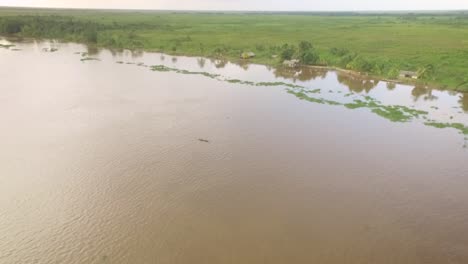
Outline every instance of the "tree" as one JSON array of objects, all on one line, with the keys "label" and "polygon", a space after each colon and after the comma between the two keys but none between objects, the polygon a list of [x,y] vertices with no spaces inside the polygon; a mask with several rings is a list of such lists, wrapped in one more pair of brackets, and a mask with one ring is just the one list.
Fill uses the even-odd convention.
[{"label": "tree", "polygon": [[94,29],[89,29],[85,31],[84,36],[86,41],[90,43],[97,43],[98,39],[97,31]]},{"label": "tree", "polygon": [[302,64],[316,64],[319,60],[319,56],[313,47],[313,46],[310,42],[306,41],[301,41],[299,44],[299,58]]},{"label": "tree", "polygon": [[299,44],[299,50],[301,53],[309,51],[313,49],[313,45],[310,42],[306,41],[301,41]]},{"label": "tree", "polygon": [[283,45],[280,56],[282,60],[291,60],[293,57],[295,53],[295,47],[291,45],[286,44],[284,45]]}]

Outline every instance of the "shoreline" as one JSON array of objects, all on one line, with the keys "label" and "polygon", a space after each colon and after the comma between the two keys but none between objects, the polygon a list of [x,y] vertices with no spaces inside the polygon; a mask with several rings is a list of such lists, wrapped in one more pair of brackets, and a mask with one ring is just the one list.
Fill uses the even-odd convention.
[{"label": "shoreline", "polygon": [[180,52],[173,52],[155,49],[135,48],[136,49],[128,48],[120,48],[83,42],[74,41],[70,41],[63,39],[52,39],[31,37],[19,36],[14,35],[10,36],[0,35],[0,37],[10,42],[27,40],[38,41],[46,41],[62,43],[74,43],[84,45],[88,47],[93,48],[124,51],[122,50],[136,51],[150,53],[157,53],[172,56],[179,56],[192,58],[196,57],[208,59],[214,59],[225,60],[228,62],[236,64],[241,64],[241,63],[254,65],[269,66],[277,68],[288,68],[292,69],[301,67],[339,72],[351,76],[373,79],[389,83],[404,85],[422,85],[426,88],[442,91],[451,91],[463,94],[467,94],[468,92],[456,89],[444,88],[435,84],[424,83],[418,80],[408,79],[389,79],[381,76],[373,75],[367,72],[361,72],[353,70],[345,69],[335,66],[314,65],[300,64],[296,67],[285,67],[280,64],[280,62],[274,63],[262,62],[257,60],[257,58],[247,59],[243,59],[227,56],[212,56],[200,54]]}]

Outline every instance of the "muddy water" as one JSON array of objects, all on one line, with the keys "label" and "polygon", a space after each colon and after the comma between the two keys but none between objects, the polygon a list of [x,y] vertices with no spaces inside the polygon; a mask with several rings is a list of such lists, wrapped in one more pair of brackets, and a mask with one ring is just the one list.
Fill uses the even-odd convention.
[{"label": "muddy water", "polygon": [[[204,71],[243,80],[294,82],[314,89],[319,88],[322,95],[337,100],[347,100],[340,94],[371,95],[388,104],[400,103],[431,111],[431,118],[443,120],[449,116],[463,123],[465,119],[463,95],[441,91],[412,92],[415,88],[399,85],[389,88],[382,82],[348,79],[336,72],[288,72],[264,67],[146,53],[92,51],[81,45],[27,42],[15,44],[17,51],[0,47],[0,263],[336,263],[468,263],[468,151],[463,147],[464,139],[456,130],[430,128],[419,122],[393,123],[364,109],[352,110],[337,106],[317,104],[298,99],[280,86],[260,87],[224,82],[201,75],[156,72],[130,63],[159,64],[195,71]],[[101,59],[93,61],[81,61],[82,55],[74,52],[90,52],[85,56]],[[45,52],[43,48],[58,47],[57,52]]]}]

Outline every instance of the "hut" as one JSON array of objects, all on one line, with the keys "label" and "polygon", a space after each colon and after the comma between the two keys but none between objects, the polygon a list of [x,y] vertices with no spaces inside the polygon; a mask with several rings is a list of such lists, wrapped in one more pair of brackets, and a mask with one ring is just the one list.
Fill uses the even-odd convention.
[{"label": "hut", "polygon": [[418,79],[418,74],[417,72],[407,71],[400,71],[400,73],[399,77],[401,78],[405,78]]},{"label": "hut", "polygon": [[256,56],[254,52],[243,52],[240,56],[241,59],[245,59],[254,58]]},{"label": "hut", "polygon": [[291,67],[295,67],[299,66],[300,61],[296,59],[292,59],[294,60],[286,60],[283,62],[283,66],[289,67],[293,68]]}]

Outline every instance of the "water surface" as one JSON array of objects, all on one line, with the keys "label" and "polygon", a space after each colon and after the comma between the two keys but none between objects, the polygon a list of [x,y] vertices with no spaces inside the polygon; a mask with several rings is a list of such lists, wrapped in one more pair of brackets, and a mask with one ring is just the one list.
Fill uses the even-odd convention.
[{"label": "water surface", "polygon": [[[152,71],[147,67],[138,67],[138,63],[219,74],[228,78],[256,82],[280,81],[320,90],[321,97],[341,102],[370,95],[384,104],[399,104],[428,111],[431,119],[443,122],[450,120],[466,123],[466,100],[463,94],[399,85],[394,86],[375,80],[358,79],[331,71],[277,70],[258,65],[238,64],[214,60],[125,51],[93,50],[81,45],[26,41],[15,45],[17,50],[0,48],[0,263],[331,263],[468,263],[468,153],[464,146],[464,138],[455,130],[426,127],[421,120],[403,123],[391,122],[365,109],[350,110],[345,107],[312,103],[288,94],[284,86],[254,86],[226,82],[200,75]],[[75,52],[89,52],[86,56],[101,60],[81,61],[82,55]],[[58,48],[57,52],[47,52],[50,47]]]}]

